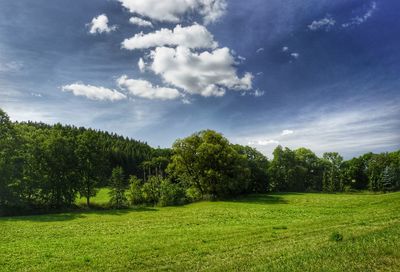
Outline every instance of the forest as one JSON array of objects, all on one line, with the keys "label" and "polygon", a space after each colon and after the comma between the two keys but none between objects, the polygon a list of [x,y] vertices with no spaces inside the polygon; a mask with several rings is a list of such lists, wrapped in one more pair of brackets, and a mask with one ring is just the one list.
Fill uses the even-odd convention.
[{"label": "forest", "polygon": [[119,209],[132,206],[163,206],[178,205],[203,200],[220,200],[247,194],[274,192],[346,192],[366,190],[380,192],[396,191],[400,189],[400,151],[378,154],[368,153],[347,161],[339,154],[335,152],[326,153],[319,157],[309,149],[301,148],[294,150],[278,146],[273,153],[273,158],[269,159],[254,148],[230,143],[223,135],[211,130],[200,131],[186,138],[177,140],[170,149],[153,148],[144,142],[137,141],[111,133],[96,130],[58,124],[52,125],[29,122],[12,122],[6,113],[0,109],[0,215],[32,214],[77,209],[76,200],[79,196],[86,198],[86,207],[92,207],[90,200],[95,196],[100,188],[110,187],[110,204],[106,207]]}]

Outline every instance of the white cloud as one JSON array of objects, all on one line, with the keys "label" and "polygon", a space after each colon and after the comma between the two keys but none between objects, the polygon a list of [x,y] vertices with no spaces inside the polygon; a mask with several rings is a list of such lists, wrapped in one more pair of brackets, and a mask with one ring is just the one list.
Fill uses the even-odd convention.
[{"label": "white cloud", "polygon": [[124,40],[122,44],[122,47],[129,50],[142,49],[152,48],[160,46],[184,46],[190,48],[215,48],[219,45],[214,41],[213,35],[203,26],[195,24],[191,26],[185,27],[178,25],[172,30],[166,29],[164,28],[155,32],[147,34],[140,33],[131,38]]},{"label": "white cloud", "polygon": [[200,14],[203,17],[204,23],[211,23],[216,21],[224,15],[227,5],[226,0],[117,0],[132,13],[139,14],[156,21],[171,22],[179,23],[185,14],[194,13]]},{"label": "white cloud", "polygon": [[294,58],[297,59],[301,56],[300,55],[299,53],[293,53],[289,54]]},{"label": "white cloud", "polygon": [[130,79],[125,75],[120,77],[117,81],[117,83],[120,87],[128,90],[131,95],[135,96],[148,99],[173,100],[181,97],[180,93],[177,89],[155,86],[153,84],[145,80],[140,80]]},{"label": "white cloud", "polygon": [[283,136],[294,134],[294,131],[292,130],[283,130],[281,134]]},{"label": "white cloud", "polygon": [[265,92],[257,89],[258,90],[255,90],[253,94],[255,97],[259,97],[264,96]]},{"label": "white cloud", "polygon": [[142,73],[145,72],[146,68],[146,65],[143,59],[144,58],[140,58],[138,62],[138,65],[139,69]]},{"label": "white cloud", "polygon": [[92,34],[100,33],[99,34],[106,32],[104,33],[108,33],[116,30],[117,26],[110,26],[108,25],[109,21],[108,17],[104,14],[102,14],[97,17],[93,18],[91,23],[89,24],[90,28],[89,32]]},{"label": "white cloud", "polygon": [[369,19],[373,14],[377,7],[377,5],[375,1],[371,2],[371,3],[369,8],[364,15],[360,16],[357,16],[351,19],[350,22],[342,24],[343,29],[344,28],[347,28],[355,25],[359,25],[363,23]]},{"label": "white cloud", "polygon": [[258,48],[256,51],[257,54],[262,53],[264,50],[264,48]]},{"label": "white cloud", "polygon": [[213,96],[223,96],[227,89],[238,90],[250,90],[252,87],[253,74],[247,73],[241,78],[238,77],[235,67],[236,62],[229,49],[225,48],[216,49],[210,52],[196,53],[185,47],[178,46],[177,48],[158,47],[150,54],[153,61],[150,68],[157,74],[161,76],[165,82],[181,89],[190,94],[199,94],[206,97]]},{"label": "white cloud", "polygon": [[285,45],[282,49],[283,52],[287,52],[289,49],[290,48],[286,46]]},{"label": "white cloud", "polygon": [[132,24],[143,27],[153,27],[153,24],[149,21],[142,19],[138,17],[131,17],[129,21]]},{"label": "white cloud", "polygon": [[248,145],[257,146],[264,146],[275,145],[273,146],[279,145],[279,141],[274,140],[270,139],[266,140],[262,140],[250,141],[249,140]]},{"label": "white cloud", "polygon": [[322,29],[326,30],[327,31],[331,28],[336,24],[336,21],[329,15],[324,18],[316,21],[314,21],[307,27],[312,31],[316,31]]},{"label": "white cloud", "polygon": [[84,96],[92,100],[103,100],[101,101],[108,100],[113,101],[122,100],[128,98],[123,94],[117,91],[102,87],[98,87],[90,85],[86,85],[78,83],[67,85],[66,85],[62,87],[63,92],[68,92],[68,91],[72,92],[75,96]]},{"label": "white cloud", "polygon": [[[235,141],[242,144],[249,143],[260,146],[259,150],[270,157],[275,147],[272,143],[279,144],[286,146],[292,149],[303,147],[309,148],[321,156],[325,152],[336,151],[347,157],[368,152],[381,152],[389,149],[398,149],[400,145],[399,123],[400,109],[398,106],[399,100],[395,101],[377,101],[365,103],[344,102],[340,105],[332,105],[323,108],[311,107],[300,112],[296,118],[289,120],[275,128],[271,128],[271,131],[248,131]],[[283,133],[283,131],[278,127],[292,127],[294,134]],[[264,139],[275,139],[273,140],[262,140]],[[275,131],[282,131],[280,134]]]}]

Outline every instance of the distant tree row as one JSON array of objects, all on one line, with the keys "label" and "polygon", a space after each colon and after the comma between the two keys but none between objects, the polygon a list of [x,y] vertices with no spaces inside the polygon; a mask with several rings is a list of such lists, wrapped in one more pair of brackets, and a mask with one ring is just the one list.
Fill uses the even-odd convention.
[{"label": "distant tree row", "polygon": [[275,150],[271,161],[258,151],[250,147],[232,144],[220,134],[210,130],[202,131],[175,142],[172,149],[154,149],[144,143],[104,132],[58,124],[52,126],[40,123],[12,123],[6,113],[0,110],[0,214],[31,212],[62,209],[74,207],[77,197],[85,197],[89,207],[91,197],[95,196],[99,188],[110,187],[110,205],[119,209],[130,205],[176,205],[203,199],[219,199],[251,193],[282,192],[287,191],[302,192],[309,191],[338,192],[355,190],[392,191],[400,189],[400,151],[389,153],[375,154],[369,153],[345,162],[338,153],[325,153],[322,158],[317,157],[311,150],[303,148],[292,150],[278,146]]},{"label": "distant tree row", "polygon": [[152,148],[144,143],[121,137],[114,134],[87,129],[57,124],[52,126],[40,123],[12,123],[6,113],[0,110],[0,211],[33,211],[41,209],[60,209],[74,206],[77,196],[85,197],[90,206],[90,198],[96,195],[98,188],[108,186],[112,169],[118,166],[122,167],[125,173],[142,177],[143,172],[141,166],[144,161],[151,160],[153,156],[162,151]]}]

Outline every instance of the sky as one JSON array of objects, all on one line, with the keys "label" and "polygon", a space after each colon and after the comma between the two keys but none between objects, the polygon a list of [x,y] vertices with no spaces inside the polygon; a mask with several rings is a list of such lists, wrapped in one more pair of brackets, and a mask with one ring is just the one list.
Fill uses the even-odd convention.
[{"label": "sky", "polygon": [[12,120],[69,124],[110,131],[146,142],[155,147],[170,147],[177,138],[182,138],[204,129],[212,129],[220,132],[232,142],[252,146],[269,157],[278,144],[294,149],[304,147],[312,149],[318,155],[336,150],[347,159],[368,152],[384,152],[398,150],[400,146],[400,3],[396,0],[302,0],[249,0],[245,1],[223,0],[85,0],[74,1],[59,0],[0,1],[0,107],[8,113]]}]

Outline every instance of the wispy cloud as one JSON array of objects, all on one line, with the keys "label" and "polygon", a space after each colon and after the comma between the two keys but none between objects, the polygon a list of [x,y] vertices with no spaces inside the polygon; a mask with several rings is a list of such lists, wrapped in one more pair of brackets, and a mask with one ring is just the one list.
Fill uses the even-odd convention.
[{"label": "wispy cloud", "polygon": [[73,83],[75,84],[66,85],[62,87],[62,91],[67,92],[71,92],[76,96],[83,96],[89,99],[94,100],[99,100],[103,101],[107,100],[112,101],[122,100],[127,98],[126,95],[119,92],[115,90],[112,90],[107,88],[89,85],[87,85],[79,83]]},{"label": "wispy cloud", "polygon": [[390,148],[400,148],[400,109],[398,106],[400,101],[386,101],[386,102],[362,104],[356,107],[352,104],[345,104],[341,106],[333,106],[317,109],[310,109],[303,113],[300,118],[293,119],[282,124],[282,126],[290,127],[294,130],[284,130],[280,133],[272,132],[260,133],[256,133],[252,136],[241,137],[238,141],[241,143],[247,143],[258,147],[261,151],[270,156],[275,147],[279,144],[294,149],[302,147],[306,147],[311,149],[320,155],[325,152],[336,151],[341,153],[346,156],[374,151],[377,152]]},{"label": "wispy cloud", "polygon": [[308,29],[310,29],[312,31],[323,30],[327,31],[330,30],[334,25],[335,27],[336,21],[329,15],[326,16],[326,17],[319,20],[317,20],[313,21],[309,26],[308,24]]},{"label": "wispy cloud", "polygon": [[141,27],[153,27],[153,24],[151,22],[138,17],[131,17],[129,20],[130,23]]},{"label": "wispy cloud", "polygon": [[369,8],[363,15],[352,18],[349,22],[342,24],[343,29],[344,28],[347,28],[352,26],[359,25],[363,23],[368,20],[372,16],[375,11],[377,7],[377,4],[374,0],[372,3],[371,1]]}]

